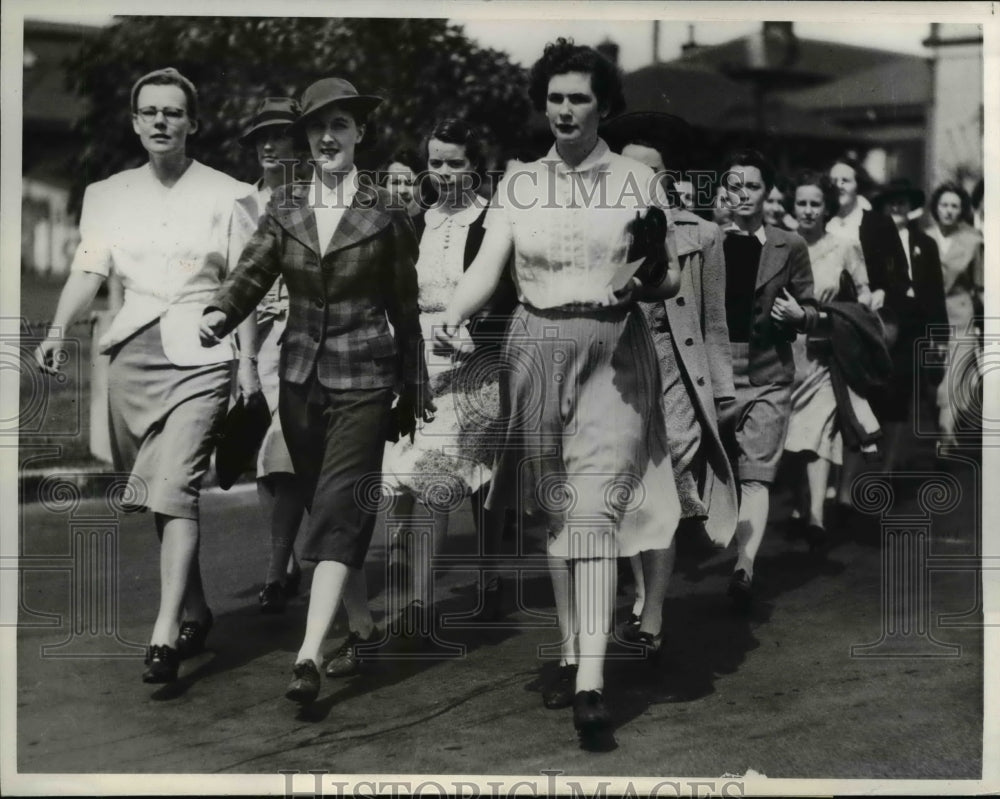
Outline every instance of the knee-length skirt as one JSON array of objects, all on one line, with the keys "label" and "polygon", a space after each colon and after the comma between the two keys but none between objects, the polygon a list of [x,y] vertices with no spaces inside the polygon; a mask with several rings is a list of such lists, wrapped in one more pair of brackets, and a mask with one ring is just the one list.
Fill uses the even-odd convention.
[{"label": "knee-length skirt", "polygon": [[119,345],[110,354],[109,379],[109,413],[112,452],[116,470],[131,472],[124,506],[133,510],[150,510],[172,517],[197,519],[201,484],[209,466],[217,431],[225,416],[230,392],[234,361],[182,368],[169,361],[163,350],[159,322],[153,322]]},{"label": "knee-length skirt", "polygon": [[638,309],[629,307],[586,311],[538,310],[519,305],[510,324],[502,358],[503,380],[501,414],[507,426],[500,442],[487,507],[515,507],[526,513],[542,513],[548,518],[548,554],[567,559],[629,556],[645,550],[668,548],[681,513],[665,434],[657,360],[646,322]]}]

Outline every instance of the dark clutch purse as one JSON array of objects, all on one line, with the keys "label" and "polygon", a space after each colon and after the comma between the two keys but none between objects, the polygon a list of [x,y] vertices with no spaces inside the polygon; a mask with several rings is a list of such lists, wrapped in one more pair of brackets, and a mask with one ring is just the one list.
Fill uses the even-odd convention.
[{"label": "dark clutch purse", "polygon": [[252,468],[255,456],[261,445],[272,420],[272,416],[263,392],[256,392],[248,397],[240,396],[228,413],[224,421],[216,444],[215,465],[219,486],[225,490],[231,487],[240,475]]}]

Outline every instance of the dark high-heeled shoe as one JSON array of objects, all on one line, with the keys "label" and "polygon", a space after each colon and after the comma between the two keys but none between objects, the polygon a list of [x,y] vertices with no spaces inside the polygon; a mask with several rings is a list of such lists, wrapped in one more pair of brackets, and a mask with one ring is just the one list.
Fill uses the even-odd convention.
[{"label": "dark high-heeled shoe", "polygon": [[302,704],[309,704],[317,698],[320,688],[320,675],[316,665],[312,660],[304,660],[296,663],[293,668],[293,678],[286,690],[285,696],[290,700]]},{"label": "dark high-heeled shoe", "polygon": [[805,537],[810,553],[814,555],[825,555],[830,546],[830,538],[826,529],[819,525],[811,524],[806,528]]},{"label": "dark high-heeled shoe", "polygon": [[543,690],[542,698],[544,706],[549,709],[562,709],[572,705],[575,691],[575,682],[578,669],[578,664],[568,664],[559,666],[555,679]]},{"label": "dark high-heeled shoe", "polygon": [[593,735],[609,728],[611,723],[610,713],[603,699],[602,691],[577,691],[573,700],[573,714],[574,726],[580,735]]},{"label": "dark high-heeled shoe", "polygon": [[182,660],[193,657],[204,651],[207,637],[213,626],[214,622],[214,616],[209,609],[207,617],[204,621],[185,621],[181,623],[177,646],[178,655]]},{"label": "dark high-heeled shoe", "polygon": [[270,582],[264,586],[259,595],[259,600],[261,612],[265,614],[279,614],[284,613],[287,602],[287,598],[285,588],[278,582]]},{"label": "dark high-heeled shoe", "polygon": [[635,642],[643,648],[643,656],[645,660],[652,662],[658,659],[661,650],[663,638],[662,633],[655,635],[645,631],[640,630],[636,636]]},{"label": "dark high-heeled shoe", "polygon": [[145,662],[147,669],[142,676],[142,682],[154,684],[169,683],[177,680],[180,659],[178,650],[166,645],[151,645],[147,648]]},{"label": "dark high-heeled shoe", "polygon": [[628,642],[637,642],[640,628],[640,617],[633,612],[623,625],[621,633],[622,639]]}]

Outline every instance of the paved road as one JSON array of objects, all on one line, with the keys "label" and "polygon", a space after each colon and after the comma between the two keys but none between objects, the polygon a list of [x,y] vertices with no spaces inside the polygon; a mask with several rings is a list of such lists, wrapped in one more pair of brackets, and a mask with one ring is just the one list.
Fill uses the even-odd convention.
[{"label": "paved road", "polygon": [[[538,660],[539,648],[557,639],[545,571],[523,571],[521,601],[502,627],[442,630],[442,637],[465,648],[461,656],[419,660],[394,640],[368,674],[343,681],[325,680],[319,701],[303,713],[282,697],[304,622],[305,602],[299,599],[284,617],[262,617],[255,599],[266,558],[267,536],[251,490],[205,494],[203,567],[216,622],[207,653],[185,664],[175,687],[157,688],[141,684],[141,647],[152,625],[158,592],[157,545],[147,517],[127,517],[116,527],[96,518],[104,503],[86,500],[74,512],[28,505],[21,510],[23,571],[18,655],[17,762],[21,772],[273,774],[290,769],[363,774],[537,774],[554,769],[577,775],[740,775],[752,770],[775,778],[978,778],[981,772],[983,644],[975,590],[978,576],[968,571],[918,569],[916,549],[903,552],[900,573],[923,574],[928,592],[928,630],[915,628],[869,655],[902,648],[902,658],[851,656],[852,646],[878,642],[883,633],[883,545],[877,532],[848,530],[825,560],[817,560],[773,525],[757,562],[761,599],[750,617],[733,615],[723,595],[734,554],[682,558],[666,604],[667,658],[655,669],[631,659],[613,659],[606,668],[607,694],[615,715],[614,745],[599,753],[580,748],[569,712],[543,709],[539,684],[553,664]],[[71,635],[71,622],[90,625],[92,596],[75,593],[73,563],[85,573],[103,557],[90,541],[117,542],[117,639],[94,630]],[[953,464],[951,471],[965,491],[958,507],[934,518],[928,546],[940,563],[975,552],[976,477],[971,465]],[[475,606],[474,573],[454,564],[440,574],[436,598],[443,612],[456,614]],[[368,569],[377,622],[384,611],[384,544],[376,536]],[[475,551],[467,507],[454,518],[448,553],[456,557]],[[942,626],[940,615],[970,612],[967,626]],[[345,635],[342,617],[329,637],[331,651]],[[74,540],[85,543],[82,554],[71,558]],[[896,507],[918,508],[912,497]],[[511,569],[531,563],[510,558]]]}]

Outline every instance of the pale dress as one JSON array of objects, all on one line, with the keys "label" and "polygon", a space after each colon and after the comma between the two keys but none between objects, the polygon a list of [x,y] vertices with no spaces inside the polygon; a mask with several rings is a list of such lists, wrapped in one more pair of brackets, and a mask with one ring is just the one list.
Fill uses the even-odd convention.
[{"label": "pale dress", "polygon": [[594,302],[625,265],[629,243],[628,224],[648,207],[652,170],[612,153],[601,139],[594,151],[576,168],[567,167],[553,148],[543,160],[515,166],[502,180],[486,222],[491,232],[495,225],[509,236],[514,248],[515,279],[521,304],[512,319],[504,349],[504,411],[507,425],[487,505],[543,513],[549,530],[548,553],[561,559],[608,558],[669,547],[681,513],[666,442],[657,359],[645,318],[635,304],[599,309]]},{"label": "pale dress", "polygon": [[[796,384],[791,397],[791,415],[784,450],[792,452],[811,452],[836,464],[842,463],[843,444],[837,421],[837,405],[829,367],[824,359],[814,357],[808,350],[806,336],[799,336],[793,343],[793,355],[795,359]],[[835,234],[828,233],[809,247],[809,255],[813,275],[815,296],[819,297],[827,290],[839,286],[842,271],[848,271],[859,294],[868,287],[868,277],[860,245],[849,238]],[[878,429],[878,425],[868,403],[855,395],[852,399],[852,407],[866,430]]]}]

